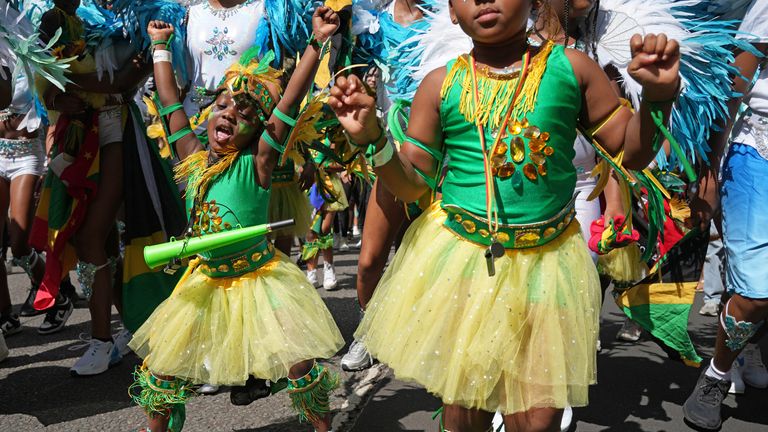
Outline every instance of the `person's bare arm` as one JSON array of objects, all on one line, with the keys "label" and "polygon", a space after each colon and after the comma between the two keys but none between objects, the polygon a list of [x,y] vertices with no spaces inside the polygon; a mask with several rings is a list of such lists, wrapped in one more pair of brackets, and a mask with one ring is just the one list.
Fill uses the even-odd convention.
[{"label": "person's bare arm", "polygon": [[[627,168],[639,170],[643,169],[652,161],[656,154],[654,147],[657,128],[651,116],[650,103],[655,102],[662,108],[664,119],[668,119],[674,99],[680,84],[679,69],[679,46],[676,41],[667,39],[664,35],[647,35],[644,39],[636,34],[632,41],[633,60],[629,67],[630,73],[644,87],[644,98],[638,111],[634,114],[628,109],[622,108],[596,132],[595,138],[614,156],[624,149],[624,164]],[[588,128],[598,124],[610,116],[621,105],[611,82],[599,65],[584,54],[575,50],[567,50],[567,55],[572,64],[583,91],[582,123]]]},{"label": "person's bare arm", "polygon": [[[296,114],[301,102],[306,95],[313,82],[320,60],[321,48],[315,45],[309,45],[302,56],[299,64],[294,71],[282,96],[277,104],[276,109],[285,114],[292,117]],[[270,185],[272,173],[279,157],[279,153],[262,137],[258,143],[258,149],[256,160],[258,171],[258,180],[261,186],[267,189]],[[323,6],[318,8],[313,15],[313,29],[316,39],[322,43],[335,33],[339,25],[339,17],[332,9]],[[265,132],[269,134],[275,142],[280,143],[284,142],[290,130],[290,126],[273,114],[269,118]],[[273,97],[277,96],[273,87],[269,89],[273,93]]]},{"label": "person's bare arm", "polygon": [[[355,76],[338,79],[331,93],[329,104],[336,113],[340,122],[355,143],[366,144],[374,142],[382,132],[376,117],[375,98],[367,94],[361,81]],[[416,168],[429,177],[435,177],[442,161],[436,161],[429,153],[406,141],[402,144],[400,152],[396,152],[391,161],[374,169],[377,175],[391,192],[406,203],[416,201],[428,191],[429,187],[422,177],[416,172]],[[445,68],[440,68],[427,75],[419,87],[414,98],[407,132],[407,136],[418,141],[428,147],[439,151],[442,145],[442,134],[439,109],[440,103],[440,89],[447,73]]]},{"label": "person's bare arm", "polygon": [[[159,100],[163,107],[168,107],[180,103],[179,92],[173,67],[171,62],[155,62],[154,67],[154,78]],[[194,133],[188,133],[175,142],[176,152],[180,160],[204,148]],[[160,21],[153,21],[149,23],[148,33],[153,41],[167,41],[173,32],[173,26]],[[189,120],[184,110],[180,109],[171,113],[167,118],[169,133],[173,134],[189,126]],[[165,45],[155,45],[155,49],[162,50],[166,49]]]},{"label": "person's bare arm", "polygon": [[85,91],[91,93],[102,93],[104,94],[125,93],[135,89],[153,72],[153,67],[151,63],[145,63],[137,58],[131,60],[118,69],[114,76],[114,79],[110,79],[109,75],[105,72],[100,79],[96,72],[84,74],[71,74],[66,77],[73,82],[67,85],[67,90],[76,90]]}]

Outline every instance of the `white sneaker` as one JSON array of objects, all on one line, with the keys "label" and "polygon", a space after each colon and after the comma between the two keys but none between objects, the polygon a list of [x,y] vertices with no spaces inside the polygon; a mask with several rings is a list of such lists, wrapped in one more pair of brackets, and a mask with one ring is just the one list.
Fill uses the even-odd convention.
[{"label": "white sneaker", "polygon": [[739,364],[744,382],[751,387],[762,389],[768,387],[768,372],[762,360],[759,345],[750,343],[744,349],[736,360]]},{"label": "white sneaker", "polygon": [[323,288],[328,291],[332,291],[338,289],[338,284],[333,265],[324,262],[324,271]]},{"label": "white sneaker", "polygon": [[567,432],[571,425],[573,417],[573,412],[571,406],[566,406],[564,410],[563,415],[561,421],[560,428],[561,432]]},{"label": "white sneaker", "polygon": [[362,239],[360,239],[354,246],[355,248],[360,249],[362,245]]},{"label": "white sneaker", "polygon": [[354,225],[352,229],[352,233],[353,237],[359,237],[361,233],[357,225]]},{"label": "white sneaker", "polygon": [[341,358],[341,366],[344,371],[358,371],[370,368],[373,364],[373,359],[372,357],[365,347],[363,343],[355,339],[350,346],[349,351]]},{"label": "white sneaker", "polygon": [[108,370],[110,366],[114,365],[122,359],[122,357],[112,341],[106,342],[96,339],[90,339],[89,348],[85,353],[75,364],[69,371],[74,376],[88,376],[100,374]]},{"label": "white sneaker", "polygon": [[699,311],[699,315],[708,316],[714,317],[718,316],[719,308],[719,301],[706,301]]},{"label": "white sneaker", "polygon": [[9,355],[9,350],[6,344],[5,339],[1,331],[0,334],[0,362],[4,361]]},{"label": "white sneaker", "polygon": [[320,283],[317,274],[317,269],[313,269],[315,270],[307,270],[307,278],[309,282],[312,286],[316,288],[320,286]]},{"label": "white sneaker", "polygon": [[497,410],[492,420],[492,430],[496,432],[504,432],[505,430],[502,414],[498,411]]},{"label": "white sneaker", "polygon": [[132,338],[131,332],[126,329],[122,329],[117,333],[113,337],[114,343],[117,350],[121,356],[124,356],[131,352],[131,350],[128,346],[128,344]]},{"label": "white sneaker", "polygon": [[745,384],[742,373],[742,368],[739,363],[738,357],[733,363],[730,373],[731,373],[731,384],[729,390],[729,394],[743,394],[745,391]]},{"label": "white sneaker", "polygon": [[203,384],[197,391],[198,393],[206,395],[211,395],[215,394],[219,391],[220,387],[216,385],[208,384]]},{"label": "white sneaker", "polygon": [[340,243],[339,246],[339,251],[348,251],[350,248],[348,241],[346,237],[341,237]]}]

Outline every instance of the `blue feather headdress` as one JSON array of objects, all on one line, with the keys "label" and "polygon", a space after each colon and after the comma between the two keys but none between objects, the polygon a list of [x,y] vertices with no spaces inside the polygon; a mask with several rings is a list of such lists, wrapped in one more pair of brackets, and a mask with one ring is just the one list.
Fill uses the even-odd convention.
[{"label": "blue feather headdress", "polygon": [[312,32],[312,16],[315,10],[322,2],[311,0],[264,0],[264,7],[265,13],[257,27],[254,45],[261,47],[260,55],[265,55],[269,51],[274,52],[275,56],[272,66],[279,68],[286,57],[293,57],[298,53],[302,53],[306,47]]}]

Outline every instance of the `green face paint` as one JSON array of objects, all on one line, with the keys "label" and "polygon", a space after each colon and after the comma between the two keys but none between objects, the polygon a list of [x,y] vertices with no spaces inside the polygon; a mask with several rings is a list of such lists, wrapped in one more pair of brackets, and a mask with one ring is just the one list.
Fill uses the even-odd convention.
[{"label": "green face paint", "polygon": [[242,122],[238,122],[238,133],[239,135],[243,135],[252,134],[254,131],[254,127],[249,124]]}]

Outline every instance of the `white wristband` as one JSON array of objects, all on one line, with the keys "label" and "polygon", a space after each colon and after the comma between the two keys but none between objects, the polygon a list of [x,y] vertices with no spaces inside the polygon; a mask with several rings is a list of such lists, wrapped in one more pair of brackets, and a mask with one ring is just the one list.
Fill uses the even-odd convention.
[{"label": "white wristband", "polygon": [[166,50],[155,50],[153,53],[153,63],[166,62],[172,63],[172,55],[170,51]]},{"label": "white wristband", "polygon": [[382,149],[381,149],[371,157],[370,163],[374,168],[382,166],[386,164],[391,161],[395,153],[394,146],[387,140],[384,145]]}]

